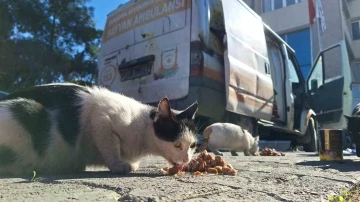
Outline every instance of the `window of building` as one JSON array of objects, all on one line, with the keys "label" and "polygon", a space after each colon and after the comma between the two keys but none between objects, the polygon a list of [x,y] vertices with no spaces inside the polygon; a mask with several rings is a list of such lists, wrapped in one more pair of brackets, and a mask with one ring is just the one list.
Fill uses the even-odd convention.
[{"label": "window of building", "polygon": [[352,95],[353,99],[352,108],[355,108],[356,105],[360,103],[360,85],[354,84],[352,84]]},{"label": "window of building", "polygon": [[269,12],[274,10],[282,8],[288,6],[305,1],[306,0],[262,0],[263,13]]},{"label": "window of building", "polygon": [[359,40],[360,38],[360,19],[359,21],[355,21],[351,23],[352,27],[352,30],[353,40]]},{"label": "window of building", "polygon": [[356,81],[360,81],[360,62],[356,62],[358,63],[355,63],[355,77]]},{"label": "window of building", "polygon": [[310,35],[310,31],[307,27],[307,29],[302,30],[285,34],[284,35],[280,35],[283,39],[286,42],[295,50],[295,54],[302,73],[305,79],[306,79],[311,68],[311,56]]}]

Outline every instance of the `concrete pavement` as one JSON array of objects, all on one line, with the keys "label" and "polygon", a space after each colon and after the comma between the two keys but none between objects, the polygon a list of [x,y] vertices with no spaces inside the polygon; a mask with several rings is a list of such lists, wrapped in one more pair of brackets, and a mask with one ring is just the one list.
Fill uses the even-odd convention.
[{"label": "concrete pavement", "polygon": [[234,157],[225,152],[224,159],[239,171],[236,176],[211,175],[205,176],[195,176],[188,174],[180,176],[165,176],[159,170],[167,164],[161,157],[150,157],[143,160],[139,171],[125,176],[119,176],[111,174],[104,168],[89,168],[87,172],[72,176],[41,176],[32,182],[28,180],[33,176],[26,178],[0,178],[0,201],[103,201],[236,201],[265,201],[269,202],[276,201],[324,201],[330,194],[338,192],[342,188],[348,188],[360,180],[360,163],[359,158],[352,156],[345,156],[345,163],[341,164],[337,163],[320,162],[319,157],[312,154],[301,152],[287,152],[286,156],[274,157],[252,156],[248,157],[241,154]]}]

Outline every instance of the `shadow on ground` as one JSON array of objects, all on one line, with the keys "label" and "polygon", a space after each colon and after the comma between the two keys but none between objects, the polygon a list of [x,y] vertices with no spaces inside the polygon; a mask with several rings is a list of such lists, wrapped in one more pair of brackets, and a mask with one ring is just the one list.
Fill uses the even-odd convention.
[{"label": "shadow on ground", "polygon": [[320,161],[320,159],[317,161],[305,161],[297,163],[295,164],[297,165],[304,166],[308,166],[320,168],[324,170],[329,169],[333,169],[337,170],[341,172],[353,172],[360,171],[360,161],[356,161],[349,159],[345,159],[341,162],[340,162]]},{"label": "shadow on ground", "polygon": [[63,183],[59,181],[61,180],[84,179],[90,179],[111,178],[123,178],[134,177],[132,178],[141,177],[147,177],[149,178],[162,177],[165,175],[158,173],[131,173],[124,175],[122,175],[114,174],[108,171],[86,171],[81,173],[62,175],[42,175],[36,176],[36,177],[33,181],[31,180],[32,176],[0,176],[0,179],[21,178],[24,180],[17,182],[14,183],[27,183],[38,182],[48,184],[54,184]]}]

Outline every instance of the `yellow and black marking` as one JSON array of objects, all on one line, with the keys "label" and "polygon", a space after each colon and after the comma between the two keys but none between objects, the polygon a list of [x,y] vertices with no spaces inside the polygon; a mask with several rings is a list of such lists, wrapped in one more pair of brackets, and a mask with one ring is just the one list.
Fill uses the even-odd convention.
[{"label": "yellow and black marking", "polygon": [[319,131],[320,133],[320,141],[321,143],[319,155],[321,161],[343,161],[342,139],[342,131],[340,130],[336,130],[324,129]]}]

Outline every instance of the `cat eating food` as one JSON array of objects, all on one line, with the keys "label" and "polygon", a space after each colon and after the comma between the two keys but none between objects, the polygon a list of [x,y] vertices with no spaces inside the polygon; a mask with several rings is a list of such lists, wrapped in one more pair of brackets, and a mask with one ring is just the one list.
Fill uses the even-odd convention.
[{"label": "cat eating food", "polygon": [[171,109],[169,99],[165,97],[158,103],[157,107],[144,104],[134,99],[101,87],[87,87],[66,83],[61,84],[50,84],[37,86],[10,94],[6,99],[0,102],[0,174],[7,174],[16,175],[29,174],[35,171],[40,174],[57,174],[81,172],[89,165],[105,165],[112,173],[125,174],[137,170],[141,158],[150,155],[161,156],[168,161],[171,165],[180,167],[191,161],[196,145],[194,118],[199,106],[196,101],[185,110],[177,110]]}]

